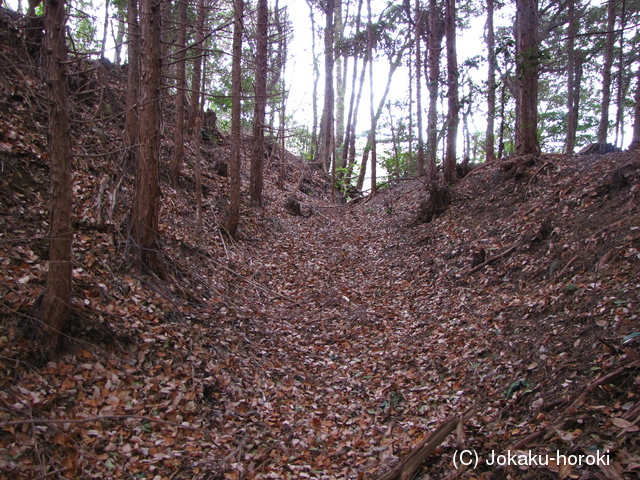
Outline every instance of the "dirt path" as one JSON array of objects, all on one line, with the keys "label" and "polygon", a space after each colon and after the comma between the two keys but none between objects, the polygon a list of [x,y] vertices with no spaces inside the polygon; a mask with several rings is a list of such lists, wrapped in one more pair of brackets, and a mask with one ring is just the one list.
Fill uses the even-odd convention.
[{"label": "dirt path", "polygon": [[249,335],[249,346],[264,360],[259,369],[263,392],[274,413],[264,419],[266,424],[286,424],[290,429],[289,440],[279,437],[280,447],[288,450],[287,463],[274,468],[295,472],[294,478],[306,470],[327,472],[327,478],[355,478],[359,472],[376,470],[396,453],[392,445],[413,443],[429,424],[435,423],[454,409],[463,409],[465,401],[454,392],[434,396],[447,372],[430,353],[428,332],[438,328],[435,318],[419,317],[413,313],[411,285],[405,278],[409,265],[396,228],[383,217],[337,207],[305,219],[293,218],[279,235],[257,245],[250,253],[254,279],[296,302],[288,301],[275,295],[250,307],[260,317],[258,324],[253,320]]}]

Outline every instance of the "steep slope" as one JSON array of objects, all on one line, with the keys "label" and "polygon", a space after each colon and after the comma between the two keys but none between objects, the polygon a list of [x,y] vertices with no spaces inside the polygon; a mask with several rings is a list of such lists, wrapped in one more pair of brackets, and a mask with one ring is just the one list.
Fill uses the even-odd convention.
[{"label": "steep slope", "polygon": [[[227,205],[228,180],[217,166],[229,156],[226,141],[207,143],[203,155],[205,220],[202,238],[196,237],[192,145],[179,186],[173,189],[164,170],[161,224],[165,260],[175,283],[133,274],[128,262],[127,223],[133,180],[120,150],[122,67],[97,63],[77,65],[75,97],[74,304],[61,355],[42,365],[29,335],[35,325],[31,312],[45,282],[47,246],[46,104],[35,64],[13,36],[0,50],[10,61],[0,103],[0,158],[4,172],[0,194],[0,478],[323,479],[371,478],[405,458],[413,446],[449,416],[473,408],[474,416],[426,462],[420,478],[579,478],[635,478],[640,463],[635,424],[639,419],[638,344],[622,339],[639,330],[639,157],[637,151],[590,157],[545,156],[509,159],[479,168],[453,188],[451,206],[428,225],[415,222],[428,191],[420,180],[405,182],[363,203],[331,206],[324,177],[287,153],[271,160],[266,167],[265,210],[243,206],[239,241],[231,242],[218,230]],[[592,466],[501,467],[483,462],[476,468],[456,473],[452,459],[457,448],[475,449],[484,461],[529,437],[523,450],[569,454],[610,450],[611,468]],[[293,196],[301,202],[303,216],[290,215],[284,205]],[[168,108],[164,139],[172,138],[172,115]],[[163,160],[170,158],[170,142],[163,142]],[[303,171],[306,195],[296,189]]]}]

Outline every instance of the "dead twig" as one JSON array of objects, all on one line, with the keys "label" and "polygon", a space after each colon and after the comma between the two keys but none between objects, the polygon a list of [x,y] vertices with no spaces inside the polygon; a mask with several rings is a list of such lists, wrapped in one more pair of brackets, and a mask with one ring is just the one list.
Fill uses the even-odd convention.
[{"label": "dead twig", "polygon": [[567,263],[560,271],[557,275],[558,278],[561,278],[564,274],[570,267],[574,262],[578,260],[578,255],[572,257]]},{"label": "dead twig", "polygon": [[449,434],[456,430],[461,423],[465,423],[473,414],[473,409],[470,409],[461,415],[451,418],[446,421],[431,434],[415,446],[410,454],[391,470],[375,477],[375,480],[411,480],[414,476],[416,472],[422,465],[426,459],[445,439]]},{"label": "dead twig", "polygon": [[489,258],[482,263],[471,269],[467,271],[465,275],[470,275],[490,264],[510,254],[517,248],[518,244],[516,243],[501,253]]},{"label": "dead twig", "polygon": [[574,412],[576,408],[583,404],[588,395],[596,388],[633,369],[640,368],[640,360],[636,360],[611,372],[604,376],[591,382],[563,412],[560,420],[529,435],[512,446],[508,450],[521,450],[524,446],[548,433],[552,433],[563,428],[568,419],[566,418],[568,414]]}]

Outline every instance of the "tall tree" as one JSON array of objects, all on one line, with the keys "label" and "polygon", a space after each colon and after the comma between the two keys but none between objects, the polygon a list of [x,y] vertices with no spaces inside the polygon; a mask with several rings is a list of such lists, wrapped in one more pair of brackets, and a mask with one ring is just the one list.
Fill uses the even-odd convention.
[{"label": "tall tree", "polygon": [[162,0],[140,0],[141,49],[140,70],[140,98],[139,137],[140,145],[137,166],[131,220],[131,233],[137,248],[137,263],[164,277],[165,273],[161,259],[158,225],[159,221],[160,194],[159,183],[160,129],[160,84],[162,62],[160,48],[160,20]]},{"label": "tall tree", "polygon": [[567,0],[568,21],[567,50],[567,130],[565,149],[566,154],[572,154],[574,150],[575,146],[578,118],[578,105],[579,97],[576,93],[580,87],[576,84],[577,78],[577,61],[575,47],[575,40],[577,32],[576,9],[575,0]]},{"label": "tall tree", "polygon": [[621,5],[619,43],[618,73],[617,78],[617,100],[616,98],[617,109],[615,125],[615,145],[623,145],[624,141],[624,130],[623,125],[624,107],[624,103],[630,81],[630,75],[625,75],[627,68],[625,64],[624,45],[625,47],[624,31],[626,30],[627,12],[626,0],[621,0]]},{"label": "tall tree", "polygon": [[444,34],[444,24],[441,11],[437,6],[436,0],[429,0],[429,24],[427,44],[428,48],[428,75],[429,105],[427,125],[427,180],[432,183],[436,178],[436,164],[438,140],[437,121],[437,105],[440,76],[440,56]]},{"label": "tall tree", "polygon": [[176,187],[184,154],[184,131],[186,76],[185,54],[187,22],[187,0],[178,0],[178,28],[176,45],[177,49],[176,56],[176,97],[175,101],[176,113],[176,121],[173,146],[173,151],[170,174],[172,184]]},{"label": "tall tree", "polygon": [[[342,165],[347,167],[349,171],[345,174],[349,183],[351,175],[352,161],[348,161],[350,149],[351,141],[355,134],[355,126],[357,122],[357,109],[355,101],[356,99],[356,91],[358,91],[358,100],[357,104],[359,104],[359,93],[361,92],[364,79],[363,76],[359,90],[356,89],[356,84],[358,67],[359,51],[358,44],[355,39],[359,37],[360,32],[361,14],[363,0],[359,0],[357,13],[356,17],[354,41],[353,40],[354,57],[350,99],[347,117],[346,129],[342,154]],[[355,151],[354,158],[355,160]]]},{"label": "tall tree", "polygon": [[138,0],[127,0],[127,7],[128,38],[127,47],[128,62],[127,73],[126,112],[125,120],[124,143],[126,151],[126,159],[127,165],[130,165],[137,159],[138,145],[139,122],[138,118],[139,110],[138,105],[140,85],[140,29],[138,17]]},{"label": "tall tree", "polygon": [[609,0],[607,10],[607,29],[604,54],[604,61],[602,77],[602,90],[601,113],[598,129],[597,140],[600,144],[606,142],[609,125],[609,112],[611,97],[611,85],[612,77],[611,73],[613,61],[613,53],[615,38],[616,5],[619,0]]},{"label": "tall tree", "polygon": [[[335,10],[334,43],[336,52],[335,57],[336,86],[335,103],[335,135],[336,151],[334,155],[333,169],[335,177],[335,167],[343,167],[340,154],[344,139],[345,95],[346,97],[346,74],[348,70],[348,55],[341,53],[344,37],[344,26],[342,8],[343,4],[342,0],[336,0]],[[346,8],[348,13],[350,0],[347,0]]]},{"label": "tall tree", "polygon": [[370,61],[368,54],[366,54],[363,63],[360,74],[359,83],[353,113],[352,121],[350,125],[347,170],[347,178],[349,184],[351,179],[355,165],[356,147],[356,137],[355,133],[357,127],[358,113],[360,110],[360,106],[366,73],[369,61]]},{"label": "tall tree", "polygon": [[516,61],[517,83],[516,106],[516,128],[515,151],[517,155],[532,154],[536,155],[540,153],[540,146],[537,132],[538,122],[537,108],[538,104],[538,82],[540,55],[540,49],[538,39],[538,27],[539,23],[538,8],[538,0],[516,0]]},{"label": "tall tree", "polygon": [[416,56],[415,60],[416,70],[416,97],[417,115],[418,143],[417,166],[417,172],[418,176],[424,176],[425,164],[423,134],[422,99],[421,88],[422,78],[421,74],[422,70],[422,54],[421,47],[422,25],[423,18],[420,0],[415,0],[415,27],[416,31],[415,42],[415,48]]},{"label": "tall tree", "polygon": [[232,55],[232,112],[231,135],[230,168],[230,197],[229,212],[226,223],[225,228],[229,236],[236,238],[239,221],[241,177],[240,176],[241,159],[240,155],[241,147],[241,69],[242,47],[243,28],[244,0],[234,0],[234,21]]},{"label": "tall tree", "polygon": [[635,145],[635,148],[640,148],[640,68],[639,66],[636,76],[636,88],[634,100],[635,101],[634,112],[634,121],[632,141],[632,145]]},{"label": "tall tree", "polygon": [[72,282],[71,250],[72,246],[71,214],[72,202],[71,155],[69,132],[69,99],[65,66],[67,62],[67,53],[65,35],[66,14],[64,0],[47,0],[45,6],[45,49],[47,56],[46,71],[50,102],[48,132],[48,153],[50,161],[50,236],[49,267],[45,289],[41,307],[42,327],[40,332],[44,350],[51,352],[57,347],[60,333],[66,321],[70,307]]},{"label": "tall tree", "polygon": [[496,160],[495,149],[495,136],[494,131],[496,100],[496,60],[495,41],[494,18],[494,0],[487,0],[486,40],[488,52],[487,102],[486,152],[485,161],[490,162]]},{"label": "tall tree", "polygon": [[205,6],[205,0],[199,0],[197,8],[196,18],[195,52],[193,60],[193,70],[191,88],[191,99],[189,111],[189,116],[187,122],[187,128],[190,132],[194,128],[196,120],[199,115],[200,109],[200,103],[203,57],[205,52],[203,47],[205,22],[207,14]]},{"label": "tall tree", "polygon": [[[369,67],[369,82],[370,104],[370,128],[368,142],[368,146],[370,150],[372,159],[371,166],[371,182],[370,195],[375,195],[376,191],[376,169],[377,163],[376,140],[377,121],[374,110],[374,94],[373,71],[373,29],[371,7],[371,0],[367,0],[368,18],[368,36],[367,43],[368,55],[371,60]],[[366,169],[366,161],[363,160],[361,175],[364,181],[364,176]],[[359,181],[358,188],[360,189],[362,184]]]},{"label": "tall tree", "polygon": [[268,26],[268,7],[267,0],[258,0],[257,21],[257,41],[254,90],[255,96],[253,126],[253,137],[250,182],[250,193],[251,201],[254,205],[262,206],[263,202],[262,196],[263,182],[263,162],[265,150],[264,142],[265,119],[267,72]]},{"label": "tall tree", "polygon": [[109,16],[109,0],[106,0],[105,3],[104,21],[103,28],[103,35],[101,43],[100,54],[100,58],[104,60],[104,56],[106,48],[107,39],[109,22],[110,17]]},{"label": "tall tree", "polygon": [[444,183],[453,183],[456,179],[456,154],[457,136],[459,121],[459,112],[460,106],[459,102],[457,54],[456,49],[456,5],[455,0],[447,0],[446,5],[446,17],[445,21],[446,29],[447,62],[448,104],[447,131],[447,137],[446,150],[443,168]]},{"label": "tall tree", "polygon": [[312,104],[312,115],[311,146],[310,155],[315,161],[318,148],[318,85],[320,74],[318,58],[316,51],[316,27],[314,11],[314,4],[312,0],[307,0],[310,12],[311,29],[312,45],[311,43],[313,62],[313,81]]},{"label": "tall tree", "polygon": [[333,152],[334,136],[334,88],[333,84],[334,68],[334,20],[335,0],[327,0],[324,7],[325,18],[326,20],[324,32],[325,66],[324,104],[320,130],[321,134],[319,150],[319,160],[325,172],[327,172],[330,164]]},{"label": "tall tree", "polygon": [[576,11],[576,0],[567,0],[567,11],[569,19],[569,25],[567,31],[567,136],[565,142],[565,152],[569,155],[573,153],[576,143],[576,136],[578,129],[578,122],[580,110],[580,95],[582,79],[582,65],[584,61],[583,57],[580,52],[576,49],[575,42],[578,31],[578,25]]},{"label": "tall tree", "polygon": [[[371,119],[371,128],[369,131],[367,142],[364,149],[361,167],[356,186],[360,191],[364,183],[365,175],[369,154],[375,154],[374,147],[375,149],[376,139],[375,135],[378,122],[383,111],[386,100],[390,90],[392,80],[395,72],[402,62],[404,51],[413,44],[413,40],[407,40],[397,52],[394,58],[390,59],[389,72],[387,78],[386,86],[377,108]],[[371,63],[370,67],[372,67],[372,61]]]}]

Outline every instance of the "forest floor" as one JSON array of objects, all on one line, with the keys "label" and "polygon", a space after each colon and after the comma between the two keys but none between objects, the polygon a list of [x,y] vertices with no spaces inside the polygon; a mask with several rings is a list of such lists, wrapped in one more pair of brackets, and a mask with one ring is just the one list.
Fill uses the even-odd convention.
[{"label": "forest floor", "polygon": [[[79,66],[74,94],[74,299],[60,354],[42,362],[33,343],[34,309],[47,277],[47,229],[46,94],[34,63],[9,33],[0,42],[7,82],[0,82],[0,413],[0,479],[38,478],[257,479],[375,479],[407,458],[417,444],[450,419],[469,414],[423,463],[416,478],[639,478],[640,366],[640,153],[631,151],[599,156],[548,155],[504,159],[473,171],[451,190],[452,204],[428,224],[421,213],[430,196],[422,180],[402,182],[356,204],[332,205],[325,176],[286,153],[268,161],[265,170],[265,209],[243,205],[238,241],[231,241],[219,232],[228,199],[228,180],[218,167],[229,155],[226,140],[205,143],[203,153],[204,233],[196,235],[193,155],[190,144],[180,184],[171,188],[163,164],[161,226],[164,261],[173,283],[134,273],[129,262],[127,222],[134,177],[119,151],[121,125],[110,116],[122,109],[124,68],[103,63],[87,74]],[[492,457],[510,450],[551,455],[546,465],[491,465]],[[564,465],[555,461],[557,451],[566,456],[608,454],[608,465]],[[475,450],[479,465],[457,470],[460,449]],[[168,104],[162,158],[170,158],[173,124]],[[284,206],[290,197],[301,202],[303,216],[291,215]]]}]

